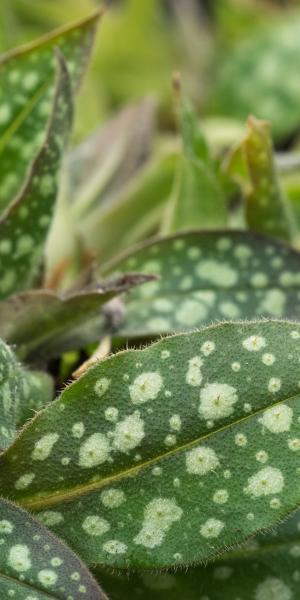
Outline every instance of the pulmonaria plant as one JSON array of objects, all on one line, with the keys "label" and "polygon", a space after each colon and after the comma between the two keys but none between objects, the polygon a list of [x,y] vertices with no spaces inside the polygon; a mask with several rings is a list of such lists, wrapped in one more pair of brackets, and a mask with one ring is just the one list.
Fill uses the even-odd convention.
[{"label": "pulmonaria plant", "polygon": [[[179,114],[183,148],[170,163],[174,186],[159,189],[164,232],[173,233],[146,241],[107,262],[96,258],[93,272],[76,267],[64,292],[66,264],[57,264],[50,290],[44,273],[47,240],[55,209],[57,220],[62,204],[56,206],[59,175],[72,124],[74,97],[88,60],[100,13],[3,57],[0,64],[0,162],[1,166],[0,273],[0,450],[0,596],[17,600],[135,598],[206,600],[296,600],[300,592],[300,490],[300,393],[299,254],[289,243],[295,239],[294,223],[276,171],[268,125],[250,118],[244,141],[222,170],[210,152],[191,107],[181,97]],[[66,365],[66,351],[79,351],[102,339],[94,357],[80,368],[80,378],[59,390],[53,401],[53,357]],[[243,229],[234,230],[223,178],[235,178],[237,173],[244,182]],[[143,188],[146,195],[164,180],[147,174],[143,185],[122,203],[127,219]],[[94,210],[86,194],[76,207],[78,215]],[[99,358],[109,336],[112,354]],[[139,207],[141,224],[147,218],[148,203]],[[94,138],[92,145],[92,172],[98,148]],[[148,343],[142,350],[134,348],[138,340]],[[138,238],[143,239],[147,230],[141,226]],[[87,249],[84,239],[80,265]],[[119,203],[112,193],[112,208]],[[121,240],[126,248],[126,227]]]}]

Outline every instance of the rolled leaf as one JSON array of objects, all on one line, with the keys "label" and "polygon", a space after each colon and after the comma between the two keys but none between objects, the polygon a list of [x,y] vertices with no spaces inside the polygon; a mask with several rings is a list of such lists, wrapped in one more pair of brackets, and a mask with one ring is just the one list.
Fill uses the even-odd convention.
[{"label": "rolled leaf", "polygon": [[[65,295],[60,295],[48,290],[34,290],[14,295],[0,303],[0,335],[7,341],[17,347],[18,354],[22,359],[47,357],[59,355],[63,351],[77,348],[89,342],[99,340],[106,320],[101,312],[103,305],[116,296],[138,285],[153,279],[153,276],[135,275],[123,276],[84,290]],[[85,326],[92,317],[97,317],[97,323],[88,334]]]},{"label": "rolled leaf", "polygon": [[6,207],[19,191],[24,180],[29,166],[37,154],[44,139],[47,122],[51,109],[52,97],[54,93],[53,79],[55,68],[53,57],[54,48],[59,48],[66,61],[70,75],[73,92],[77,88],[84,72],[88,61],[100,13],[98,12],[89,17],[65,28],[61,29],[34,42],[6,53],[0,59],[0,161],[1,169],[0,212]]},{"label": "rolled leaf", "polygon": [[159,334],[193,329],[216,320],[262,317],[262,316],[299,318],[300,314],[299,294],[300,290],[300,278],[299,274],[300,254],[289,247],[269,238],[245,232],[233,231],[222,232],[191,232],[173,237],[155,240],[142,245],[108,266],[104,271],[109,273],[140,272],[155,274],[159,279],[130,292],[126,299],[124,320],[116,331],[125,336],[153,336]]},{"label": "rolled leaf", "polygon": [[267,121],[260,121],[251,116],[247,123],[247,134],[244,143],[244,149],[249,172],[251,189],[247,195],[246,214],[249,227],[253,230],[262,233],[272,235],[279,238],[290,240],[295,236],[294,225],[290,207],[285,196],[284,192],[281,188],[278,178],[275,164],[270,126]]},{"label": "rolled leaf", "polygon": [[272,527],[295,509],[300,501],[299,486],[295,485],[300,469],[299,437],[300,399],[299,386],[300,324],[286,321],[259,321],[255,322],[216,325],[188,335],[184,334],[167,338],[145,349],[122,352],[94,366],[28,425],[14,443],[0,458],[0,481],[2,496],[10,498],[33,511],[89,563],[125,568],[158,568],[194,564],[212,558],[261,530]]},{"label": "rolled leaf", "polygon": [[251,540],[237,549],[226,553],[214,562],[204,566],[193,567],[184,572],[154,573],[146,573],[135,575],[112,575],[100,569],[95,570],[95,574],[104,585],[112,600],[165,600],[167,594],[168,600],[199,600],[199,591],[209,595],[210,600],[231,600],[238,597],[242,600],[251,600],[255,599],[276,600],[282,599],[289,600],[298,598],[300,593],[299,564],[300,542],[299,526],[300,520],[299,510],[294,517],[281,525],[272,532]]},{"label": "rolled leaf", "polygon": [[23,600],[49,600],[54,599],[68,600],[72,598],[84,598],[88,600],[108,600],[87,569],[79,559],[63,542],[59,540],[41,524],[24,511],[10,502],[0,499],[0,526],[1,536],[0,559],[0,594],[3,599],[13,597]]},{"label": "rolled leaf", "polygon": [[4,298],[12,293],[30,286],[35,276],[41,260],[44,246],[54,209],[57,194],[58,178],[63,152],[70,132],[72,117],[72,98],[69,78],[66,66],[62,55],[57,54],[58,65],[56,91],[48,127],[46,138],[32,166],[27,179],[21,191],[5,212],[0,221],[0,298]]}]

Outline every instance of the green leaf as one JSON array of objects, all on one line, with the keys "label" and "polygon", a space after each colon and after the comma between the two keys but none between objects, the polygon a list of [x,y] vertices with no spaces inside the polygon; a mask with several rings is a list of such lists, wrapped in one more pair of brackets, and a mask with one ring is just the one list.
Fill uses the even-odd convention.
[{"label": "green leaf", "polygon": [[[300,401],[299,382],[300,324],[283,321],[258,321],[216,325],[188,335],[182,334],[167,338],[145,349],[122,352],[94,366],[28,425],[13,444],[0,458],[0,482],[2,495],[14,500],[43,518],[51,511],[55,514],[54,530],[62,537],[89,563],[126,568],[159,568],[200,562],[214,557],[259,531],[273,526],[296,508],[300,500],[299,486],[295,485],[300,469],[299,435]],[[20,489],[19,477],[25,477],[29,484]]]},{"label": "green leaf", "polygon": [[105,586],[111,600],[165,600],[167,594],[168,600],[199,600],[199,593],[208,594],[209,600],[231,600],[236,597],[242,600],[290,600],[298,598],[300,593],[299,560],[300,549],[299,518],[299,510],[293,518],[282,524],[271,533],[259,536],[243,545],[238,549],[224,554],[213,563],[201,567],[191,568],[187,572],[153,573],[146,573],[130,576],[109,574],[101,569],[97,569],[95,573],[98,578]]},{"label": "green leaf", "polygon": [[[34,290],[14,295],[0,303],[0,336],[8,342],[17,346],[18,356],[24,359],[42,358],[59,355],[63,351],[76,348],[100,339],[104,324],[104,318],[100,311],[103,305],[117,295],[121,294],[135,286],[148,281],[153,277],[135,274],[131,276],[125,275],[75,293],[60,295],[48,290]],[[98,326],[93,326],[92,331],[86,335],[86,325],[93,316],[98,318]]]},{"label": "green leaf", "polygon": [[284,239],[289,240],[295,237],[293,221],[290,207],[278,180],[274,159],[273,147],[269,123],[250,117],[247,123],[247,134],[244,143],[244,147],[251,183],[251,189],[247,197],[246,211],[248,223],[250,228],[261,233],[269,234]]},{"label": "green leaf", "polygon": [[12,293],[30,286],[35,276],[40,263],[56,200],[59,170],[63,152],[70,131],[72,116],[72,100],[69,77],[64,60],[58,53],[58,67],[56,92],[48,127],[46,138],[32,166],[27,179],[21,191],[5,212],[0,221],[0,253],[1,257],[0,272],[0,299]]},{"label": "green leaf", "polygon": [[180,98],[179,112],[182,141],[183,146],[182,153],[179,158],[171,197],[166,208],[162,229],[163,233],[170,233],[195,227],[203,228],[222,227],[227,224],[227,213],[224,195],[217,177],[216,169],[210,156],[208,146],[199,126],[197,118],[188,101]]},{"label": "green leaf", "polygon": [[59,48],[66,61],[70,75],[73,90],[77,89],[88,62],[100,12],[98,12],[85,19],[48,35],[35,42],[9,52],[0,58],[0,156],[1,174],[0,207],[1,213],[19,191],[28,171],[28,167],[36,156],[45,137],[45,131],[49,114],[51,110],[51,103],[54,92],[53,77],[55,69],[53,50]]},{"label": "green leaf", "polygon": [[117,329],[118,333],[125,336],[148,336],[192,329],[216,320],[259,317],[263,316],[299,318],[300,314],[299,302],[300,282],[299,270],[300,254],[287,246],[268,238],[246,232],[233,231],[215,232],[199,232],[195,231],[164,239],[158,239],[144,244],[106,267],[105,273],[139,272],[155,274],[159,279],[129,293],[125,302],[125,319]]},{"label": "green leaf", "polygon": [[39,373],[29,372],[20,366],[12,350],[0,339],[0,368],[1,372],[0,393],[0,450],[9,446],[15,437],[17,429],[20,426],[29,418],[33,416],[35,411],[50,400],[53,393],[53,387],[50,383],[50,376]]},{"label": "green leaf", "polygon": [[69,600],[73,598],[84,598],[88,600],[108,600],[87,569],[75,554],[42,525],[25,512],[13,504],[0,499],[0,512],[1,516],[0,525],[1,536],[0,559],[0,595],[4,598],[14,597],[20,600]]}]

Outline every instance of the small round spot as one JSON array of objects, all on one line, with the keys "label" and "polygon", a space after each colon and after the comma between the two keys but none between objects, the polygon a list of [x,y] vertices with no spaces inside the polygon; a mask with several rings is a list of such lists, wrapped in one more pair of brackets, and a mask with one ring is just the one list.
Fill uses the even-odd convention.
[{"label": "small round spot", "polygon": [[200,531],[201,535],[206,538],[216,538],[219,536],[223,529],[225,525],[222,521],[219,520],[214,518],[210,518],[201,526]]},{"label": "small round spot", "polygon": [[110,525],[107,520],[100,517],[96,515],[91,515],[86,517],[82,525],[83,530],[89,535],[98,537],[104,535],[110,529]]}]

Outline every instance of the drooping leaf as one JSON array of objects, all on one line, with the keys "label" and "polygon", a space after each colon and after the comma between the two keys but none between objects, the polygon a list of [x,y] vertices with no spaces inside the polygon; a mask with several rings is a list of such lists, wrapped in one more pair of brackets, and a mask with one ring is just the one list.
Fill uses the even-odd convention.
[{"label": "drooping leaf", "polygon": [[54,93],[53,77],[55,69],[55,62],[53,58],[53,48],[59,48],[65,58],[70,75],[73,92],[78,86],[88,61],[100,13],[99,11],[88,18],[48,35],[33,43],[9,52],[0,58],[0,157],[1,173],[0,206],[1,213],[19,191],[28,171],[28,167],[35,157],[45,137],[45,131],[51,108],[52,97]]},{"label": "drooping leaf", "polygon": [[269,123],[250,117],[247,123],[247,133],[244,143],[244,149],[251,182],[251,187],[250,191],[247,195],[246,211],[248,223],[250,228],[261,233],[269,234],[283,239],[290,240],[295,236],[294,225],[291,212],[286,198],[278,180],[274,159],[273,149]]},{"label": "drooping leaf", "polygon": [[[300,470],[299,435],[300,403],[299,382],[300,324],[284,321],[258,321],[220,324],[189,335],[183,334],[167,338],[145,349],[122,352],[94,366],[28,425],[13,444],[0,458],[0,483],[3,496],[13,499],[45,520],[51,514],[49,525],[89,563],[126,568],[156,568],[195,563],[212,558],[260,530],[271,527],[296,508],[300,500],[299,486],[294,484]],[[29,483],[21,488],[17,482],[23,477]]]},{"label": "drooping leaf", "polygon": [[0,339],[0,372],[1,370],[0,383],[0,451],[10,445],[15,437],[17,429],[29,418],[34,416],[34,412],[51,399],[53,391],[49,376],[38,373],[27,371],[19,364],[13,351]]},{"label": "drooping leaf", "polygon": [[300,591],[299,562],[300,549],[299,518],[299,510],[294,517],[285,522],[268,535],[259,536],[243,545],[238,549],[224,554],[220,558],[206,566],[199,566],[184,572],[156,573],[144,573],[140,575],[111,575],[99,568],[94,572],[98,578],[104,585],[112,600],[165,600],[166,596],[170,600],[196,600],[207,597],[211,600],[231,600],[236,597],[242,600],[277,600],[281,599],[294,600],[299,597]]},{"label": "drooping leaf", "polygon": [[55,204],[57,192],[58,177],[63,151],[68,138],[72,119],[72,98],[69,78],[63,57],[58,54],[58,66],[56,91],[45,141],[32,165],[28,178],[19,194],[5,212],[0,221],[0,298],[4,298],[10,294],[31,285],[41,261],[43,250]]},{"label": "drooping leaf", "polygon": [[227,213],[224,195],[217,177],[216,169],[210,156],[206,141],[200,129],[199,124],[191,106],[185,98],[180,99],[180,109],[179,113],[183,148],[179,159],[171,197],[167,206],[162,228],[163,233],[170,233],[195,227],[203,229],[214,227],[224,227],[227,223]]},{"label": "drooping leaf", "polygon": [[[0,303],[0,336],[10,343],[16,345],[18,354],[22,359],[35,357],[39,359],[59,354],[64,351],[82,346],[89,342],[99,340],[103,330],[104,320],[101,316],[101,307],[115,296],[127,291],[136,285],[143,284],[153,277],[135,274],[131,276],[123,276],[84,290],[66,295],[60,295],[48,290],[34,290],[14,295]],[[98,325],[87,335],[84,325],[93,317],[98,317]]]},{"label": "drooping leaf", "polygon": [[[0,594],[3,599],[13,597],[19,600],[66,600],[84,598],[88,600],[107,600],[106,596],[101,590],[87,569],[75,554],[61,541],[56,538],[44,525],[33,519],[30,515],[13,504],[0,498],[0,529],[1,535],[0,558]],[[25,483],[25,479],[19,482],[21,487]]]},{"label": "drooping leaf", "polygon": [[117,331],[124,336],[148,336],[192,329],[216,320],[259,317],[264,316],[299,318],[300,312],[299,304],[300,280],[299,272],[300,254],[285,245],[268,238],[246,232],[191,232],[173,237],[151,241],[130,252],[107,267],[106,271],[116,273],[136,271],[156,275],[159,279],[129,293],[126,299],[124,320]]}]

